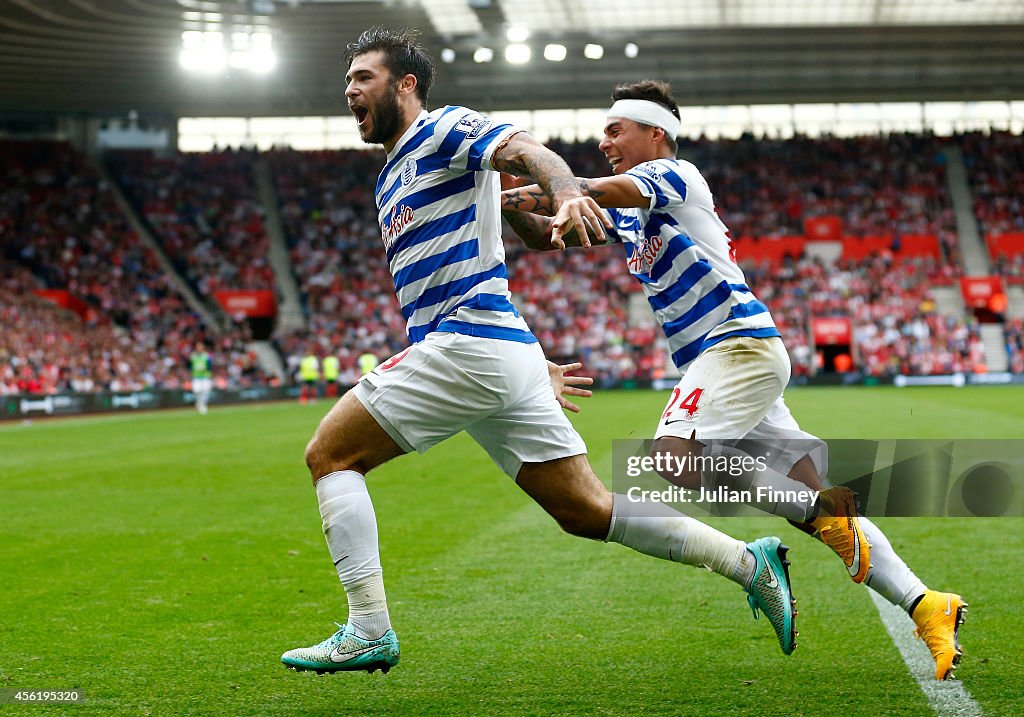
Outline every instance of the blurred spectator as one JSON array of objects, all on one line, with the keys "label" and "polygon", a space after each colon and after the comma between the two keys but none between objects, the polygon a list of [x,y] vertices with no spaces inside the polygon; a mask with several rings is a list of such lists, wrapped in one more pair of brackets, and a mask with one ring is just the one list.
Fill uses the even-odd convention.
[{"label": "blurred spectator", "polygon": [[1006,347],[1009,364],[1009,370],[1014,373],[1024,373],[1024,319],[1017,318],[1006,323]]}]

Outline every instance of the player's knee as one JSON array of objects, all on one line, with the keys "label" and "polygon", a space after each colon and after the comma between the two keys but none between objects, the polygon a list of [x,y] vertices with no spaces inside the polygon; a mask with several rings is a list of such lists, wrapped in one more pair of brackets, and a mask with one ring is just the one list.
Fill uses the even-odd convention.
[{"label": "player's knee", "polygon": [[305,461],[314,484],[321,478],[331,473],[346,470],[351,470],[364,474],[368,471],[369,466],[364,466],[359,457],[358,452],[354,453],[349,447],[335,443],[325,438],[322,432],[318,431],[309,441],[305,450]]},{"label": "player's knee", "polygon": [[654,460],[656,471],[666,480],[675,485],[692,490],[696,490],[700,487],[702,474],[699,459],[702,453],[703,445],[696,441],[672,437],[666,437],[655,440],[652,446],[651,456]]},{"label": "player's knee", "polygon": [[332,451],[318,432],[311,439],[305,449],[305,461],[314,483],[321,478],[333,472],[351,468],[344,461],[340,461],[332,455]]},{"label": "player's knee", "polygon": [[324,463],[323,452],[318,438],[315,434],[307,444],[305,450],[304,458],[308,469],[314,482],[326,474],[322,472],[322,467]]}]

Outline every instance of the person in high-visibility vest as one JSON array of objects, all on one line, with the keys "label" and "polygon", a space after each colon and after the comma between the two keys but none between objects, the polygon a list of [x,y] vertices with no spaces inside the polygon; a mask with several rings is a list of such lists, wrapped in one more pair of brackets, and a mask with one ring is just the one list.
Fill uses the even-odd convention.
[{"label": "person in high-visibility vest", "polygon": [[371,352],[365,352],[358,357],[358,363],[361,375],[364,375],[374,370],[377,366],[379,362],[377,356]]},{"label": "person in high-visibility vest", "polygon": [[203,415],[207,414],[209,398],[212,388],[212,363],[203,343],[199,341],[190,356],[189,362],[192,380],[192,391],[195,397],[196,407],[199,413]]},{"label": "person in high-visibility vest", "polygon": [[325,387],[326,395],[332,398],[338,396],[338,381],[340,373],[340,361],[335,355],[331,354],[323,358],[322,365],[323,376],[325,383]]},{"label": "person in high-visibility vest", "polygon": [[311,351],[301,359],[299,367],[299,377],[302,382],[302,386],[300,394],[300,403],[305,403],[310,399],[315,400],[318,395],[318,389],[317,384],[320,378],[320,364],[319,359],[315,353]]}]

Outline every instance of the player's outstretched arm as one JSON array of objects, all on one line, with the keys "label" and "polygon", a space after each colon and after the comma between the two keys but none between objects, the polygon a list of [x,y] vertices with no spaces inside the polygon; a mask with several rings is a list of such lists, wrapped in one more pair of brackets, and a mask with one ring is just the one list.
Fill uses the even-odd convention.
[{"label": "player's outstretched arm", "polygon": [[[650,199],[644,196],[629,178],[622,176],[597,178],[576,178],[577,185],[583,194],[594,199],[599,206],[607,208],[625,208],[629,207],[650,208]],[[504,189],[501,196],[501,209],[532,213],[547,216],[552,214],[552,206],[539,186],[537,184]]]},{"label": "player's outstretched arm", "polygon": [[[497,170],[520,176],[529,176],[550,199],[552,208],[556,209],[552,222],[550,243],[561,250],[565,245],[561,236],[573,226],[583,226],[586,219],[593,225],[599,238],[604,240],[604,226],[610,226],[608,218],[604,217],[594,199],[583,195],[568,165],[555,153],[538,142],[527,134],[520,132],[510,137],[502,146],[496,149],[491,159],[492,166]],[[582,246],[589,246],[589,238],[581,235]]]},{"label": "player's outstretched arm", "polygon": [[[534,250],[547,251],[561,248],[552,244],[551,237],[553,224],[550,199],[535,183],[528,200],[513,191],[520,187],[530,183],[529,180],[502,172],[501,176],[502,198],[502,216],[527,247]],[[584,246],[578,228],[574,227],[562,234],[564,248]],[[604,245],[609,242],[598,239],[593,227],[588,224],[586,233],[592,245]],[[522,208],[525,203],[536,210]],[[581,190],[586,193],[585,184],[580,184]],[[515,205],[516,209],[505,208]]]},{"label": "player's outstretched arm", "polygon": [[586,397],[592,396],[592,392],[587,389],[577,388],[577,386],[593,385],[593,378],[585,376],[566,376],[570,372],[583,368],[580,362],[561,365],[548,361],[549,377],[556,400],[563,408],[575,413],[580,411],[579,406],[568,400],[565,396]]}]

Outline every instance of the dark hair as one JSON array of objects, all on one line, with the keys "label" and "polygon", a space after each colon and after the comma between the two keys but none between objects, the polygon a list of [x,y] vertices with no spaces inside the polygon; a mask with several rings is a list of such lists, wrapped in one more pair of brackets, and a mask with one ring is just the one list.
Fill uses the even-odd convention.
[{"label": "dark hair", "polygon": [[[680,115],[678,108],[678,103],[672,95],[671,85],[667,82],[656,80],[643,80],[638,82],[621,84],[615,87],[612,93],[613,102],[622,99],[628,99],[645,100],[654,102],[666,108],[678,119]],[[666,138],[672,151],[676,152],[678,148],[676,137],[670,137],[666,132]]]},{"label": "dark hair", "polygon": [[417,81],[416,94],[425,106],[435,75],[435,68],[432,58],[418,41],[419,32],[411,29],[391,30],[378,26],[365,30],[356,41],[347,45],[344,60],[349,67],[356,56],[375,51],[382,51],[385,63],[395,83],[407,74],[415,75]]}]

